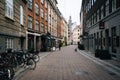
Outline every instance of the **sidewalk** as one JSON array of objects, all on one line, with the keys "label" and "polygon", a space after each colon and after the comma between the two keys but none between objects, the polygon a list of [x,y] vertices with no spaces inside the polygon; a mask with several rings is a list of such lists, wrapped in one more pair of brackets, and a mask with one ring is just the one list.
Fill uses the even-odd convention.
[{"label": "sidewalk", "polygon": [[[102,60],[103,61],[107,62],[108,63],[112,64],[113,65],[120,68],[120,61],[114,60],[112,58],[111,60]],[[89,54],[94,57],[95,56],[94,53],[90,52],[90,51],[86,51],[84,50],[84,52],[85,52]],[[95,57],[96,58],[96,57]],[[98,58],[99,59],[99,58]],[[100,60],[101,60],[101,59]]]},{"label": "sidewalk", "polygon": [[98,58],[95,57],[93,53],[83,50],[78,50],[79,53],[88,58],[94,62],[100,65],[109,71],[110,71],[111,74],[116,75],[116,73],[119,77],[120,75],[120,62],[115,60],[110,59],[112,60],[102,60]]},{"label": "sidewalk", "polygon": [[[17,80],[15,79],[22,73],[30,69],[27,68],[29,67],[18,67],[15,72],[15,75],[13,80]],[[40,59],[40,60],[44,58],[45,57],[51,53],[49,52],[41,52],[39,53]]]}]

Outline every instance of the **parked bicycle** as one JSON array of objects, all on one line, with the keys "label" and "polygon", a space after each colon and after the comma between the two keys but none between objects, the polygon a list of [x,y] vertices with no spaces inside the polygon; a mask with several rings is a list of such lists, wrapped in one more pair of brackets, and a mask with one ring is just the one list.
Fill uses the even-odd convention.
[{"label": "parked bicycle", "polygon": [[27,66],[32,70],[34,70],[36,67],[36,60],[35,62],[34,58],[33,54],[32,54],[27,51],[21,51],[23,55],[22,59],[23,58],[24,67],[26,65]]},{"label": "parked bicycle", "polygon": [[32,54],[35,61],[36,62],[38,62],[40,59],[39,52],[37,51],[28,51],[29,54],[30,52],[31,56]]},{"label": "parked bicycle", "polygon": [[9,56],[8,58],[7,53],[1,53],[0,56],[0,80],[12,80],[15,74],[14,70],[9,61]]}]

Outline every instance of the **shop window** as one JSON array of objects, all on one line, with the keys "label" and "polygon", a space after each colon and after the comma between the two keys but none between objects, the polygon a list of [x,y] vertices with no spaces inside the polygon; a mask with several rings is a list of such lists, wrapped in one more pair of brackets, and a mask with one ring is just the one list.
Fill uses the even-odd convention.
[{"label": "shop window", "polygon": [[119,43],[120,45],[119,40],[119,36],[117,36],[116,39],[116,43],[117,45],[115,46],[119,47]]},{"label": "shop window", "polygon": [[111,46],[111,37],[109,37],[108,40],[109,46]]},{"label": "shop window", "polygon": [[116,0],[116,8],[120,8],[120,0]]},{"label": "shop window", "polygon": [[6,49],[10,49],[9,48],[13,49],[13,39],[11,38],[7,38],[6,41]]},{"label": "shop window", "polygon": [[113,27],[111,31],[113,32],[111,32],[112,38],[112,52],[116,53],[116,45],[117,47],[116,40],[116,27]]}]

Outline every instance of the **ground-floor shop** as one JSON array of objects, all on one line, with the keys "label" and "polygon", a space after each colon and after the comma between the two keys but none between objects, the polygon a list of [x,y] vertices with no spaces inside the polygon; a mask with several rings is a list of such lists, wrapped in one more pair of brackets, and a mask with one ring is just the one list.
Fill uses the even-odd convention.
[{"label": "ground-floor shop", "polygon": [[26,45],[25,40],[26,40],[25,36],[17,36],[5,34],[0,34],[0,52],[3,52],[10,48],[12,49],[19,50],[25,49],[26,46],[25,43]]}]

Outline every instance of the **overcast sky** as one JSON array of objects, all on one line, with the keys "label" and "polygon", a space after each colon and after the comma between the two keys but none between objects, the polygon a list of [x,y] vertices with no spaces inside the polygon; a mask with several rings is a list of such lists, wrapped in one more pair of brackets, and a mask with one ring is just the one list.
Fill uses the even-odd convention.
[{"label": "overcast sky", "polygon": [[67,23],[70,15],[72,17],[72,21],[78,23],[76,24],[80,24],[79,17],[80,9],[82,0],[57,0],[58,2],[58,7],[61,12],[67,21]]}]

